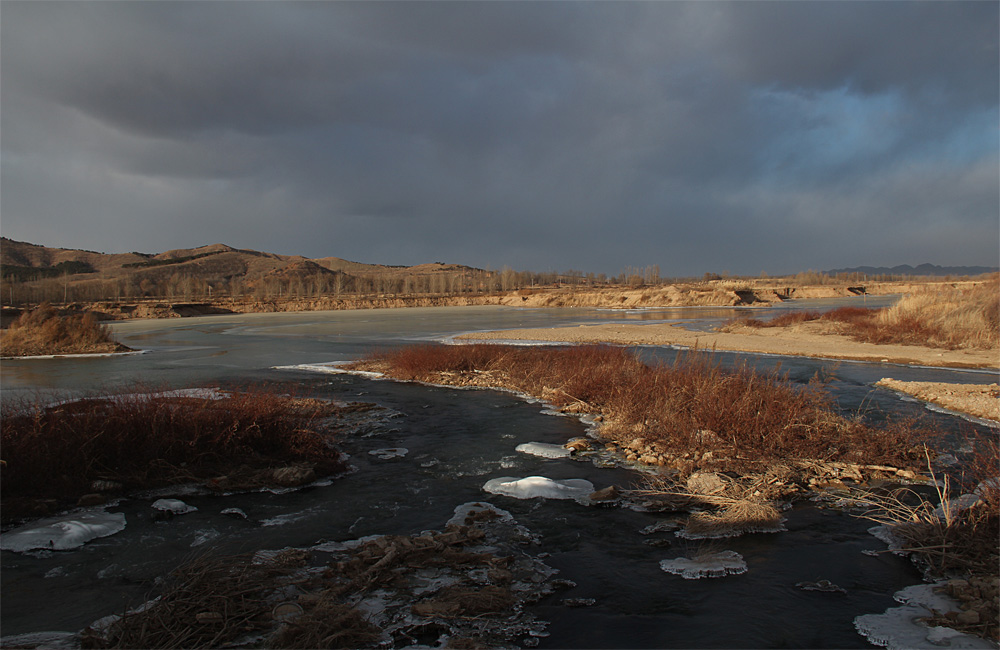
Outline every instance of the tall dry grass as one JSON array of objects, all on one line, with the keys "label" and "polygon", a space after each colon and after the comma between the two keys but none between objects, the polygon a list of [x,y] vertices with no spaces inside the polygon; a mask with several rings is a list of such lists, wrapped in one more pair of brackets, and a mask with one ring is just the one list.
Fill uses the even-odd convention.
[{"label": "tall dry grass", "polygon": [[606,346],[546,347],[532,348],[491,345],[464,345],[460,346],[411,346],[373,354],[362,363],[376,365],[389,375],[400,379],[436,381],[441,373],[486,372],[496,384],[544,398],[560,407],[577,404],[578,408],[605,416],[601,435],[626,444],[640,437],[659,452],[700,457],[710,451],[715,459],[727,458],[730,466],[803,458],[908,466],[917,430],[900,422],[875,429],[858,419],[839,416],[829,395],[816,382],[806,386],[793,385],[776,372],[759,374],[745,365],[732,370],[722,369],[708,353],[687,353],[670,364],[647,365],[628,349]]},{"label": "tall dry grass", "polygon": [[332,473],[343,469],[342,460],[323,434],[320,419],[331,414],[328,408],[248,387],[220,399],[163,396],[143,391],[52,406],[34,400],[5,406],[0,441],[0,492],[5,503],[10,499],[73,499],[90,491],[94,480],[121,482],[123,491],[216,477],[242,466],[257,468],[301,462],[315,466],[317,472]]},{"label": "tall dry grass", "polygon": [[760,328],[790,326],[811,321],[823,321],[837,324],[838,331],[859,341],[878,344],[918,345],[949,349],[1000,349],[1000,279],[970,288],[942,288],[929,286],[918,292],[902,297],[893,307],[878,309],[843,307],[821,314],[813,311],[787,312],[767,321],[756,319],[735,319],[721,327],[721,331],[731,331],[740,326]]},{"label": "tall dry grass", "polygon": [[108,327],[98,321],[93,313],[62,316],[48,303],[44,303],[34,310],[22,313],[0,336],[0,355],[9,357],[39,355],[129,351],[127,347],[115,341]]}]

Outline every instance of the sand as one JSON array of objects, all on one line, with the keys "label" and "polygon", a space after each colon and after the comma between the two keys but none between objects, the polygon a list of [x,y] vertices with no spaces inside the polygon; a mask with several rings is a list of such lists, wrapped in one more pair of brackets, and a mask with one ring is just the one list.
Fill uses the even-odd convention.
[{"label": "sand", "polygon": [[1000,422],[1000,387],[997,383],[989,384],[959,384],[935,382],[922,382],[902,381],[884,377],[876,385],[910,395],[921,400],[934,403],[947,409],[986,419]]},{"label": "sand", "polygon": [[859,342],[843,335],[832,333],[828,323],[808,322],[788,328],[745,328],[737,332],[705,332],[688,330],[676,324],[603,324],[574,327],[510,330],[466,334],[459,338],[470,340],[501,340],[582,343],[606,343],[628,345],[674,345],[709,350],[760,353],[955,368],[1000,368],[1000,350],[952,350],[906,345],[882,345]]}]

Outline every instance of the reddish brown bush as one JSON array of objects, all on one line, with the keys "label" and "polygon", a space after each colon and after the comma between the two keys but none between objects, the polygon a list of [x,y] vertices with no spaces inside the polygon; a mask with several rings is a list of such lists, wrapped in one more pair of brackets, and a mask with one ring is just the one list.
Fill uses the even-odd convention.
[{"label": "reddish brown bush", "polygon": [[242,465],[257,467],[303,462],[316,466],[317,471],[329,473],[342,469],[339,456],[319,430],[320,418],[330,413],[319,407],[303,408],[301,401],[257,389],[246,389],[217,400],[166,396],[143,392],[85,400],[50,407],[37,402],[6,406],[0,435],[1,481],[3,498],[20,497],[71,497],[87,493],[93,480],[104,479],[123,483],[125,489],[144,488],[217,476]]},{"label": "reddish brown bush", "polygon": [[[799,458],[908,465],[916,430],[900,424],[876,429],[856,419],[838,416],[829,396],[816,384],[795,387],[775,372],[763,376],[744,366],[731,371],[720,368],[708,354],[694,353],[683,356],[672,364],[648,366],[628,349],[604,346],[524,348],[492,345],[465,345],[461,346],[420,346],[379,353],[368,359],[396,378],[436,381],[440,372],[459,373],[475,370],[488,371],[502,385],[540,397],[561,406],[583,401],[587,410],[602,414],[608,421],[601,433],[620,441],[643,437],[662,450],[677,453],[711,451],[754,462]],[[422,371],[417,361],[427,364]]]}]

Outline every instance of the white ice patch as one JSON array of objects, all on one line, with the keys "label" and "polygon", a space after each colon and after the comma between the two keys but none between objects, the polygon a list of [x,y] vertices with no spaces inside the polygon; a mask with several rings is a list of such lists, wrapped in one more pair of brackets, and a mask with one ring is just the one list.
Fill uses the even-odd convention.
[{"label": "white ice patch", "polygon": [[381,373],[346,369],[342,367],[351,361],[337,361],[335,362],[306,364],[302,364],[271,367],[275,370],[292,370],[314,372],[330,374],[348,374],[371,378],[382,378],[385,376]]},{"label": "white ice patch", "polygon": [[504,522],[513,522],[514,518],[511,513],[503,509],[497,507],[487,502],[469,502],[455,507],[453,516],[446,522],[446,526],[458,525],[459,526],[464,525],[466,518],[471,515],[484,511],[489,511],[495,514],[498,520]]},{"label": "white ice patch", "polygon": [[10,636],[0,638],[0,647],[9,648],[42,648],[55,650],[64,649],[74,649],[80,647],[77,633],[65,632],[37,632]]},{"label": "white ice patch", "polygon": [[406,456],[408,453],[408,449],[404,448],[383,448],[369,451],[368,453],[382,460],[387,460],[395,458],[400,458]]},{"label": "white ice patch", "polygon": [[720,577],[741,574],[747,572],[747,566],[742,556],[734,551],[724,551],[708,555],[698,559],[692,559],[681,557],[670,560],[664,560],[660,562],[660,567],[663,571],[677,575],[687,579],[696,579],[710,577]]},{"label": "white ice patch", "polygon": [[176,499],[159,499],[152,504],[152,508],[158,510],[173,513],[175,516],[197,511],[197,507],[191,506],[180,500]]},{"label": "white ice patch", "polygon": [[42,519],[25,526],[11,530],[0,536],[0,549],[15,552],[26,552],[36,549],[69,550],[81,547],[87,542],[97,538],[106,537],[124,530],[126,523],[124,514],[100,511],[78,513]]},{"label": "white ice patch", "polygon": [[895,650],[918,650],[944,647],[953,648],[978,649],[995,648],[996,646],[987,640],[942,627],[929,627],[918,619],[929,617],[935,612],[941,614],[951,611],[960,611],[958,603],[945,595],[935,592],[933,588],[943,583],[910,586],[895,594],[894,598],[904,606],[887,609],[884,614],[868,614],[856,617],[853,622],[858,632],[873,644]]},{"label": "white ice patch", "polygon": [[571,456],[572,450],[565,448],[561,445],[533,442],[519,444],[515,449],[519,452],[531,455],[552,459],[567,458]]},{"label": "white ice patch", "polygon": [[490,493],[521,499],[543,498],[556,499],[572,499],[585,504],[589,503],[589,495],[595,491],[592,483],[584,479],[575,479],[555,480],[539,476],[532,476],[520,479],[513,477],[502,477],[490,480],[483,486],[483,490]]},{"label": "white ice patch", "polygon": [[206,529],[204,530],[199,530],[195,532],[194,538],[190,545],[192,548],[197,547],[220,537],[221,533],[219,531],[212,529]]}]

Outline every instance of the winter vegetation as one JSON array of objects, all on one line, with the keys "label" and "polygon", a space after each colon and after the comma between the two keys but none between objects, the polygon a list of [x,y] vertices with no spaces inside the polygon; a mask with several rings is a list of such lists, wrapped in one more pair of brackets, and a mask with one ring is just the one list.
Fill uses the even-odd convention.
[{"label": "winter vegetation", "polygon": [[786,327],[808,322],[819,321],[831,324],[839,332],[867,343],[917,345],[954,349],[974,348],[985,349],[1000,348],[1000,278],[995,278],[989,282],[970,288],[946,288],[926,289],[906,295],[891,307],[882,309],[868,309],[853,307],[844,307],[824,313],[808,311],[786,313],[768,321],[748,318],[732,321],[723,328],[730,331],[740,327]]},{"label": "winter vegetation", "polygon": [[906,423],[889,423],[876,428],[857,418],[840,415],[819,382],[796,388],[776,372],[762,375],[745,366],[725,371],[707,353],[687,353],[671,364],[648,365],[627,349],[605,346],[580,346],[565,348],[488,345],[435,346],[427,345],[377,352],[355,366],[359,369],[378,370],[397,379],[505,387],[539,397],[560,407],[602,416],[601,436],[624,445],[641,439],[644,446],[672,459],[672,464],[686,476],[699,469],[726,470],[754,469],[801,459],[908,466],[918,459],[912,451],[920,433]]},{"label": "winter vegetation", "polygon": [[108,327],[98,321],[92,312],[62,316],[49,303],[44,303],[36,309],[22,313],[8,328],[0,333],[0,355],[7,357],[64,354],[124,352],[130,349],[114,340]]},{"label": "winter vegetation", "polygon": [[343,460],[331,444],[335,422],[329,419],[348,409],[367,408],[363,405],[340,407],[324,402],[284,397],[259,388],[249,388],[203,397],[141,391],[56,404],[30,400],[4,406],[4,425],[0,434],[2,509],[5,520],[76,502],[83,495],[94,493],[118,493],[188,482],[202,482],[214,489],[231,490],[283,484],[336,473],[344,469]]}]

